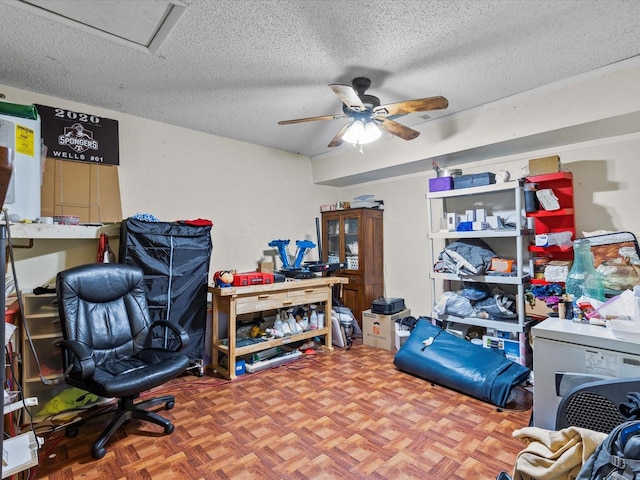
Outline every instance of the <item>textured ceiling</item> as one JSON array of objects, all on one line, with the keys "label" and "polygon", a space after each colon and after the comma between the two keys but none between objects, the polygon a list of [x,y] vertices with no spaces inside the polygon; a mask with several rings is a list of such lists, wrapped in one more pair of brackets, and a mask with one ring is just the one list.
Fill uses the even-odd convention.
[{"label": "textured ceiling", "polygon": [[[278,120],[341,113],[341,102],[326,85],[333,83],[350,83],[355,76],[367,76],[373,81],[368,93],[379,97],[383,104],[441,94],[449,100],[449,109],[428,113],[433,118],[448,115],[611,64],[640,54],[640,2],[635,0],[426,0],[422,1],[376,0],[182,0],[186,8],[154,55],[17,7],[15,1],[0,0],[0,84],[87,104],[313,157],[331,150],[326,146],[345,123],[345,119],[279,126]],[[425,121],[418,112],[397,120],[418,130]],[[109,0],[77,1],[59,2],[89,8]]]}]

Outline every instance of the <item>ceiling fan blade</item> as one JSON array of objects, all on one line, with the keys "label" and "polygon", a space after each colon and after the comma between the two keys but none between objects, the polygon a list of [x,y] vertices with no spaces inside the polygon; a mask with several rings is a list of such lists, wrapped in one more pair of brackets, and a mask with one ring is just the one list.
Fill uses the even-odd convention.
[{"label": "ceiling fan blade", "polygon": [[387,132],[394,135],[399,137],[405,140],[411,140],[417,137],[421,133],[392,120],[382,117],[378,116],[373,118],[380,123],[380,127]]},{"label": "ceiling fan blade", "polygon": [[348,117],[346,114],[337,114],[333,115],[327,115],[321,116],[311,117],[296,119],[281,121],[278,122],[278,125],[286,125],[307,122],[321,120],[331,120]]},{"label": "ceiling fan blade", "polygon": [[448,108],[448,100],[440,95],[435,97],[431,97],[400,102],[385,105],[381,105],[373,109],[375,115],[387,115],[391,116],[396,115],[401,115],[416,112],[443,109]]},{"label": "ceiling fan blade", "polygon": [[366,108],[362,101],[355,90],[350,85],[338,84],[330,84],[329,86],[333,91],[342,101],[347,107],[355,111],[364,111]]},{"label": "ceiling fan blade", "polygon": [[331,141],[328,145],[328,147],[335,147],[340,146],[343,142],[342,137],[353,122],[350,122],[343,126],[343,128],[336,135]]}]

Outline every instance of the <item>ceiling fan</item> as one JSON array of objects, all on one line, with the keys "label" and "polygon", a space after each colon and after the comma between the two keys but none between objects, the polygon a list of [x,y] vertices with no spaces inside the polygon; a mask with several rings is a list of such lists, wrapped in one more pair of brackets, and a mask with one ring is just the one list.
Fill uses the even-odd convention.
[{"label": "ceiling fan", "polygon": [[[345,125],[329,143],[328,147],[338,147],[345,140],[355,144],[368,143],[381,135],[379,128],[389,133],[405,140],[412,140],[418,136],[419,132],[397,122],[390,118],[416,112],[448,108],[448,100],[441,96],[430,97],[399,102],[381,106],[379,98],[365,93],[371,84],[370,78],[358,77],[352,80],[352,85],[338,84],[328,85],[343,103],[342,109],[344,113],[280,121],[278,125],[286,125],[321,120],[331,120],[345,118],[352,118],[351,122]],[[367,135],[369,129],[371,134]]]}]

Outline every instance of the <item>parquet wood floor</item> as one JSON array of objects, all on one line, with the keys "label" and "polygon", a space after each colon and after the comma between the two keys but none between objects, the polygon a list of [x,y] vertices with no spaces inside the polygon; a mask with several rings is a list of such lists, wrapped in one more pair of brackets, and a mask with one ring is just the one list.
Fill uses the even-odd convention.
[{"label": "parquet wood floor", "polygon": [[106,418],[85,426],[76,438],[67,438],[62,431],[48,435],[40,453],[40,464],[30,478],[57,480],[103,479],[108,480],[170,480],[229,479],[234,480],[381,479],[494,479],[501,470],[510,472],[516,455],[524,446],[511,437],[513,430],[528,425],[531,410],[503,410],[396,370],[392,362],[395,353],[358,344],[349,351],[336,349],[274,369],[240,377],[231,383],[208,374],[201,378],[187,374],[152,392],[175,394],[175,409],[159,411],[174,423],[175,431],[170,435],[162,435],[160,427],[134,420],[111,439],[104,459],[94,460],[90,454],[90,445],[106,423]]}]

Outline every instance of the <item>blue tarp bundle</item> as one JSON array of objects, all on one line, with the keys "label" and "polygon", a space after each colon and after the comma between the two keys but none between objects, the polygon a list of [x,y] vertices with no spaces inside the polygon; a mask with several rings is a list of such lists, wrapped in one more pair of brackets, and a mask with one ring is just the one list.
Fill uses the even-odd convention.
[{"label": "blue tarp bundle", "polygon": [[528,378],[530,370],[526,367],[486,349],[451,334],[435,325],[427,317],[419,317],[409,337],[394,357],[394,364],[400,370],[418,377],[455,390],[502,408],[507,404],[512,388],[522,383]]}]

